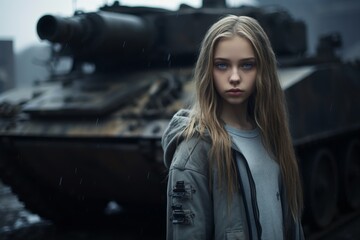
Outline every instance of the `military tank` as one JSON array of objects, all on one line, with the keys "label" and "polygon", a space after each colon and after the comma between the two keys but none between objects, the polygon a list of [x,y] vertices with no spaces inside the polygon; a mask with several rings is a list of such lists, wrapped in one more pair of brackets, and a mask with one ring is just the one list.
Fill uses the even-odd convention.
[{"label": "military tank", "polygon": [[0,179],[9,185],[28,209],[44,218],[60,224],[79,223],[94,221],[103,215],[109,203],[116,203],[125,212],[139,211],[153,216],[165,213],[166,187],[166,170],[163,165],[163,154],[160,144],[161,136],[173,114],[179,109],[187,107],[192,95],[192,72],[202,38],[210,25],[226,14],[246,15],[256,18],[268,34],[279,62],[279,76],[288,101],[291,131],[301,170],[305,192],[305,205],[304,224],[312,231],[326,227],[342,215],[358,210],[360,205],[360,141],[359,137],[360,115],[360,102],[356,94],[360,89],[360,69],[357,63],[346,63],[336,56],[336,48],[341,45],[341,37],[335,34],[319,39],[318,52],[313,56],[307,56],[306,26],[303,21],[295,19],[284,9],[273,7],[257,7],[251,6],[227,7],[224,1],[204,0],[202,7],[198,8],[182,5],[175,11],[157,8],[123,6],[116,1],[111,5],[105,5],[95,12],[75,12],[73,16],[64,17],[45,15],[40,18],[36,27],[40,39],[50,42],[52,47],[51,63],[55,65],[61,58],[72,62],[69,71],[60,73],[54,72],[46,80],[38,82],[30,88],[9,90],[0,96]]}]

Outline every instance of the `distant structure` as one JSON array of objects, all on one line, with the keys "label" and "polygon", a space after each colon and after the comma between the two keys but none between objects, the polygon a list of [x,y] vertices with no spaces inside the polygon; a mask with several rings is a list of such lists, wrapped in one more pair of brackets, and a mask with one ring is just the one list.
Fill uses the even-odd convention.
[{"label": "distant structure", "polygon": [[342,45],[343,57],[347,57],[344,55],[351,54],[355,59],[360,57],[359,47],[360,43],[360,29],[353,24],[360,22],[360,0],[347,0],[345,5],[344,1],[330,0],[322,1],[324,0],[257,0],[261,5],[270,7],[276,5],[281,6],[286,9],[296,18],[303,20],[307,24],[308,38],[308,50],[312,53],[316,52],[318,40],[321,36],[336,32],[340,34],[342,39]]},{"label": "distant structure", "polygon": [[0,40],[0,93],[14,87],[14,58],[13,45],[13,41],[11,40]]}]

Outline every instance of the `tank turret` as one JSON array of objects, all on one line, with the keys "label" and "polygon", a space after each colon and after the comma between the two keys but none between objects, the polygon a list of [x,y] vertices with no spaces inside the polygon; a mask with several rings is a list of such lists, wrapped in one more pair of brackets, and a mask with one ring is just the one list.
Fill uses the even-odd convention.
[{"label": "tank turret", "polygon": [[[62,48],[60,54],[68,55],[81,62],[91,62],[96,64],[98,68],[105,68],[109,71],[109,66],[118,69],[127,68],[132,65],[136,65],[136,69],[147,68],[150,63],[152,67],[167,66],[171,60],[171,65],[189,65],[193,63],[201,41],[208,27],[217,19],[226,14],[247,15],[255,17],[263,24],[274,44],[275,51],[280,55],[290,55],[303,54],[306,50],[306,31],[304,23],[294,19],[284,11],[273,11],[252,7],[229,8],[223,7],[218,9],[214,7],[218,1],[205,1],[203,8],[197,9],[184,6],[177,11],[172,11],[152,8],[130,7],[121,6],[117,4],[103,7],[97,12],[86,13],[78,12],[72,17],[61,17],[50,15],[46,15],[40,18],[37,24],[37,33],[41,39],[60,44]],[[284,28],[290,28],[292,31],[283,31]]]}]

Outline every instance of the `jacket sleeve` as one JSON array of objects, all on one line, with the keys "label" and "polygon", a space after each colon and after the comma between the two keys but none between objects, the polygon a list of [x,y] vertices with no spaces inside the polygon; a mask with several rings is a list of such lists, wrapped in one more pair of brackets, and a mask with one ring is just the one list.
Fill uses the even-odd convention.
[{"label": "jacket sleeve", "polygon": [[211,193],[209,189],[209,181],[206,173],[209,169],[201,162],[207,162],[206,156],[199,151],[194,149],[188,150],[181,149],[175,155],[169,171],[167,191],[167,240],[180,240],[197,239],[199,240],[212,239],[213,231],[213,207]]}]

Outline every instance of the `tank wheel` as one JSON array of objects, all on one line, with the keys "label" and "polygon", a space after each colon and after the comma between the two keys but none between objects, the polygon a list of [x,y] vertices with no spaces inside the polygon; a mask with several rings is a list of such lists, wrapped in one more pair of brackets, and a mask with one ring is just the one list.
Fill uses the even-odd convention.
[{"label": "tank wheel", "polygon": [[305,211],[307,216],[314,225],[319,228],[323,228],[331,222],[336,212],[338,189],[337,171],[335,159],[332,153],[326,149],[321,149],[314,154],[309,156],[306,160],[306,165],[304,175],[305,191]]},{"label": "tank wheel", "polygon": [[353,210],[360,208],[360,186],[359,188],[360,182],[360,141],[356,139],[352,140],[346,147],[345,154],[345,159],[340,163],[341,169],[341,182],[342,194],[344,198],[347,207]]}]

